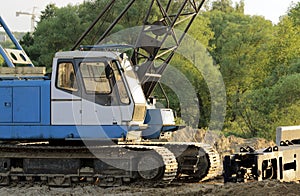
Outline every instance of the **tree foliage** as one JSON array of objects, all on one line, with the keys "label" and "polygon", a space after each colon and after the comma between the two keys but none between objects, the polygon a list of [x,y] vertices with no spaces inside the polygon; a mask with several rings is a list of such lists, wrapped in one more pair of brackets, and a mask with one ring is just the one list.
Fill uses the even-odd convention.
[{"label": "tree foliage", "polygon": [[[262,42],[255,48],[259,50],[254,53],[257,62],[263,69],[248,70],[246,75],[251,75],[251,73],[256,72],[254,80],[251,84],[257,84],[242,96],[240,98],[240,106],[238,110],[240,113],[238,118],[230,124],[229,128],[234,130],[230,131],[249,137],[258,136],[270,139],[275,139],[275,130],[277,126],[291,125],[295,125],[299,124],[297,117],[299,113],[299,98],[298,93],[300,87],[298,82],[299,78],[299,53],[300,49],[299,40],[300,42],[299,26],[289,14],[286,16],[282,17],[280,22],[272,27],[269,26],[269,33],[263,38],[267,41]],[[244,61],[251,64],[256,61]],[[265,24],[264,29],[268,29]],[[257,27],[260,24],[256,22]],[[244,76],[243,80],[248,78]],[[260,34],[257,31],[256,35]]]}]

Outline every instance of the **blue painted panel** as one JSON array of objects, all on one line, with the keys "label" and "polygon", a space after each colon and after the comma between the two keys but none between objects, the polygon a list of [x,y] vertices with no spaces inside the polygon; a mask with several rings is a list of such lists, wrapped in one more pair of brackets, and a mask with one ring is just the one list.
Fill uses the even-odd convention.
[{"label": "blue painted panel", "polygon": [[[0,125],[50,125],[50,109],[50,80],[2,80],[0,83],[0,88],[5,89],[11,89],[11,96],[10,100],[12,106],[10,114],[6,112],[1,112],[6,108],[1,108],[1,104],[5,104],[0,102]],[[0,101],[4,98],[3,94],[8,94],[0,90]],[[10,116],[10,121],[1,118],[1,114],[7,118]]]},{"label": "blue painted panel", "polygon": [[13,87],[13,122],[18,123],[24,123],[22,122],[31,123],[36,123],[40,122],[41,115],[40,106],[40,87],[37,86],[33,87],[27,86],[29,87]]},{"label": "blue painted panel", "polygon": [[0,123],[7,123],[12,122],[12,88],[8,87],[1,87],[0,90]]},{"label": "blue painted panel", "polygon": [[42,82],[44,83],[41,86],[41,124],[44,125],[50,125],[51,117],[51,111],[50,107],[51,103],[50,86],[50,80]]},{"label": "blue painted panel", "polygon": [[111,125],[105,126],[12,126],[6,125],[8,126],[0,126],[0,139],[20,139],[18,140],[25,139],[45,139],[43,140],[52,139],[60,139],[73,138],[96,139],[101,139],[122,138],[126,136],[128,128],[125,126],[116,126],[118,125],[112,126]]}]

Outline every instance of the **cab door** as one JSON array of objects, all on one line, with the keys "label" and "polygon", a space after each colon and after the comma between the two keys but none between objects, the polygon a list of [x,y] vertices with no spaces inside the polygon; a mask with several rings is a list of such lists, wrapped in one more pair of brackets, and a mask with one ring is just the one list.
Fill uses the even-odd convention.
[{"label": "cab door", "polygon": [[74,61],[67,59],[63,60],[62,59],[57,62],[57,66],[53,68],[53,73],[52,77],[51,98],[51,123],[55,125],[82,125],[81,102],[82,100],[80,96],[80,91],[78,83],[77,75],[75,70]]}]

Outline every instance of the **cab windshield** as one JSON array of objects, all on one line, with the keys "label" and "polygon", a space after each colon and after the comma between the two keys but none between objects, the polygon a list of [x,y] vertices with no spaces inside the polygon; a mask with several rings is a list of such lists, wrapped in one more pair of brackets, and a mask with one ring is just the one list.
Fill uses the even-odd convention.
[{"label": "cab windshield", "polygon": [[101,62],[80,62],[80,70],[86,95],[90,96],[94,96],[96,102],[101,104],[108,105],[116,105],[129,104],[130,101],[126,87],[124,77],[122,77],[122,74],[118,67],[118,63],[115,61],[108,62],[105,61]]}]

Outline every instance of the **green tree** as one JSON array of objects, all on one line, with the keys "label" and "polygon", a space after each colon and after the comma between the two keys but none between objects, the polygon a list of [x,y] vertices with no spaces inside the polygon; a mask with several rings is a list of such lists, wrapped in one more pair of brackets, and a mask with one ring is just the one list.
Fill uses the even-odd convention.
[{"label": "green tree", "polygon": [[56,12],[58,9],[59,8],[55,6],[57,5],[50,3],[52,4],[48,4],[43,12],[42,10],[41,12],[40,21],[41,23],[44,19],[45,20],[55,17],[56,13]]},{"label": "green tree", "polygon": [[266,85],[271,85],[275,83],[283,76],[289,75],[295,68],[290,66],[294,66],[293,62],[300,57],[300,52],[300,24],[296,25],[291,17],[283,17],[279,24],[275,28],[274,34],[275,40],[270,44],[271,52],[270,50],[271,61],[269,67],[271,73],[272,73],[271,77],[266,80]]},{"label": "green tree", "polygon": [[296,9],[291,8],[293,11],[286,16],[282,17],[278,25],[273,27],[273,38],[267,44],[269,50],[268,54],[270,59],[267,64],[266,69],[269,74],[264,77],[265,81],[260,85],[245,94],[242,98],[242,112],[243,122],[250,128],[242,133],[248,136],[258,136],[270,139],[275,139],[275,131],[277,126],[293,125],[300,124],[298,119],[300,108],[299,94],[300,64],[299,56],[300,48],[299,44],[300,39],[299,32],[299,24],[296,23],[294,18],[297,14]]},{"label": "green tree", "polygon": [[55,52],[63,50],[69,50],[76,41],[79,36],[83,31],[83,28],[80,24],[80,19],[78,16],[78,6],[69,6],[58,9],[51,6],[49,9],[52,9],[51,14],[48,14],[48,11],[45,11],[44,19],[39,22],[36,30],[33,35],[33,39],[28,34],[24,37],[22,42],[25,43],[27,51],[33,60],[38,63],[39,66],[45,66],[48,68],[50,68],[54,54]]},{"label": "green tree", "polygon": [[216,0],[218,1],[213,1],[212,4],[212,10],[217,10],[223,13],[230,13],[234,11],[235,11],[235,10],[232,5],[232,1],[230,0]]},{"label": "green tree", "polygon": [[295,125],[300,123],[298,116],[300,115],[300,74],[293,74],[281,77],[279,81],[271,87],[267,88],[263,88],[250,92],[245,95],[243,113],[244,118],[245,116],[245,121],[251,129],[244,132],[244,136],[253,137],[264,137],[270,139],[275,139],[275,133],[276,127],[281,126],[288,126]]},{"label": "green tree", "polygon": [[298,4],[293,3],[289,9],[288,14],[289,17],[293,20],[294,24],[299,25],[300,25],[300,2],[296,3]]},{"label": "green tree", "polygon": [[250,127],[242,127],[243,123],[245,125],[242,114],[242,96],[248,91],[259,87],[265,79],[268,74],[267,64],[269,63],[268,43],[273,39],[272,32],[273,27],[271,22],[266,20],[262,17],[245,15],[243,12],[243,3],[235,5],[235,9],[231,4],[231,1],[216,1],[212,8],[206,15],[210,20],[210,26],[214,33],[214,37],[210,42],[210,51],[216,62],[219,66],[226,86],[227,100],[227,116],[225,124],[225,128],[245,129]]}]

